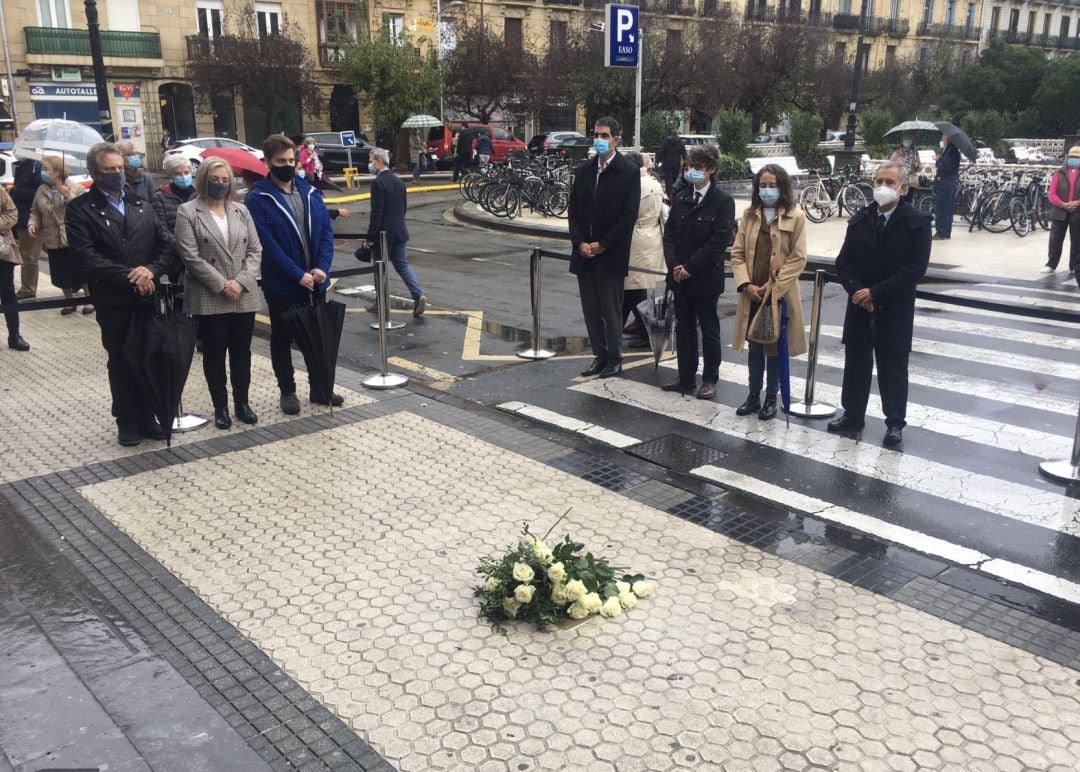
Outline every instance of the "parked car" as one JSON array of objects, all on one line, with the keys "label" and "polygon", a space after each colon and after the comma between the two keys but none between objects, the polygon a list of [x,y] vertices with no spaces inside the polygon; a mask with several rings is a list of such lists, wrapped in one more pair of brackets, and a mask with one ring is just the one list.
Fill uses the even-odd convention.
[{"label": "parked car", "polygon": [[[324,171],[340,171],[349,166],[349,149],[341,144],[339,132],[314,132],[304,135],[314,139],[316,144],[316,150],[323,163]],[[357,138],[356,143],[351,149],[352,165],[362,172],[366,172],[369,161],[370,152],[375,146],[370,142]],[[393,167],[395,158],[391,154],[391,167]]]},{"label": "parked car", "polygon": [[718,140],[716,135],[690,134],[685,135],[680,135],[680,138],[687,147],[705,145],[718,145]]},{"label": "parked car", "polygon": [[564,140],[573,137],[580,137],[584,136],[580,132],[572,131],[559,131],[557,132],[545,132],[534,135],[527,145],[528,151],[534,153],[547,153]]},{"label": "parked car", "polygon": [[232,139],[219,137],[205,137],[179,140],[173,143],[166,151],[165,155],[183,155],[189,162],[193,168],[197,168],[202,159],[202,151],[211,148],[227,148],[243,150],[253,154],[258,160],[263,161],[263,152],[257,149]]},{"label": "parked car", "polygon": [[[828,130],[826,133],[826,141],[831,142],[843,142],[846,135],[846,130]],[[865,142],[864,141],[863,137],[855,133],[855,141],[857,144]]]},{"label": "parked car", "polygon": [[790,134],[772,134],[773,141],[777,143],[790,144]]},{"label": "parked car", "polygon": [[753,135],[751,140],[751,144],[766,144],[771,143],[775,141],[772,134],[765,133]]},{"label": "parked car", "polygon": [[[0,151],[0,186],[10,190],[14,184],[14,171],[13,167],[17,160],[10,152],[4,151]],[[69,182],[82,185],[84,187],[89,188],[92,184],[92,179],[87,175],[83,173],[77,173],[85,170],[72,166],[76,172],[69,175]]]},{"label": "parked car", "polygon": [[592,155],[593,138],[582,136],[565,138],[549,152],[553,153],[572,160],[578,161],[585,160]]},{"label": "parked car", "polygon": [[[466,130],[473,132],[488,131],[491,137],[492,151],[490,163],[505,163],[511,153],[528,151],[526,144],[501,126],[469,123]],[[459,124],[452,127],[444,126],[430,128],[426,144],[430,156],[436,157],[438,168],[450,168],[454,161],[453,151],[457,143],[458,136],[462,129]]]}]

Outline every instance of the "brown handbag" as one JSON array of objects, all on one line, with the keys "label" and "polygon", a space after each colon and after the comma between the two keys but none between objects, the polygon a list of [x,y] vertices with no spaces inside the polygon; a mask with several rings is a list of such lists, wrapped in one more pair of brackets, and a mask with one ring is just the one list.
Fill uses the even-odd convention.
[{"label": "brown handbag", "polygon": [[770,280],[765,289],[765,294],[760,306],[752,318],[746,334],[746,340],[763,345],[774,344],[779,341],[781,326],[781,317],[779,307],[779,295],[776,291],[776,285],[774,280]]}]

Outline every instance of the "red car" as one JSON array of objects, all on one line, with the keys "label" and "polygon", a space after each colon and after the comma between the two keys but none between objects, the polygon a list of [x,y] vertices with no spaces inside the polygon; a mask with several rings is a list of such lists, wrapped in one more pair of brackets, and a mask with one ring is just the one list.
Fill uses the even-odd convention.
[{"label": "red car", "polygon": [[[481,132],[488,132],[491,138],[492,152],[490,163],[505,163],[511,153],[527,151],[526,144],[501,126],[469,123],[466,129],[474,134],[474,148],[475,146],[475,135]],[[444,126],[430,128],[427,139],[427,150],[430,156],[434,156],[439,168],[450,168],[454,162],[454,152],[459,134],[462,130],[461,124],[456,124],[451,127]]]}]

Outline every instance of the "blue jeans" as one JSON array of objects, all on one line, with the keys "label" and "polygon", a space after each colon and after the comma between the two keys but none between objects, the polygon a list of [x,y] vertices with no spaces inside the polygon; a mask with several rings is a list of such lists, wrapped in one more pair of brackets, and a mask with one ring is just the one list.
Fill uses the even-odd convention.
[{"label": "blue jeans", "polygon": [[427,164],[425,154],[418,155],[418,156],[412,172],[412,176],[414,180],[419,180],[422,173],[427,170]]},{"label": "blue jeans", "polygon": [[407,246],[405,242],[389,244],[389,260],[407,287],[411,297],[415,300],[422,296],[423,292],[417,279],[408,261],[407,252]]},{"label": "blue jeans", "polygon": [[955,208],[955,202],[958,186],[958,181],[935,181],[933,188],[935,199],[935,225],[937,234],[943,236],[950,236],[953,222],[953,215]]},{"label": "blue jeans", "polygon": [[767,369],[767,394],[775,396],[779,389],[779,356],[765,356],[763,344],[748,341],[749,351],[748,361],[749,375],[749,390],[753,393],[760,393],[765,374]]}]

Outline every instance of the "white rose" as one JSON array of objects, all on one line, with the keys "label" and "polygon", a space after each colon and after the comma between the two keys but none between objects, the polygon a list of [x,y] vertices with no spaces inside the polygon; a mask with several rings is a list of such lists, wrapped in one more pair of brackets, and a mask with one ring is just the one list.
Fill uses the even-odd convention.
[{"label": "white rose", "polygon": [[488,591],[495,591],[499,589],[502,585],[501,581],[494,577],[490,577],[487,581],[485,586]]},{"label": "white rose", "polygon": [[507,598],[503,599],[503,610],[511,618],[516,616],[521,604],[513,598]]},{"label": "white rose", "polygon": [[553,555],[551,550],[542,540],[535,540],[532,544],[532,551],[535,557],[543,564],[551,563],[553,559]]},{"label": "white rose", "polygon": [[552,601],[558,605],[564,605],[570,601],[567,595],[567,589],[565,584],[556,584],[552,589],[551,595]]},{"label": "white rose", "polygon": [[637,602],[637,596],[632,592],[620,592],[617,599],[624,609],[631,609],[635,607]]},{"label": "white rose", "polygon": [[535,576],[533,569],[527,564],[518,562],[514,564],[512,574],[515,580],[526,583],[532,582]]},{"label": "white rose", "polygon": [[515,589],[514,596],[517,601],[523,605],[531,602],[536,588],[532,585],[520,584]]},{"label": "white rose", "polygon": [[616,617],[622,613],[622,607],[619,598],[614,596],[605,600],[600,609],[600,613],[606,617]]},{"label": "white rose", "polygon": [[594,614],[601,610],[603,603],[598,593],[593,592],[585,595],[580,602],[589,612]]},{"label": "white rose", "polygon": [[616,584],[617,590],[620,595],[626,593],[631,592],[631,584],[623,581],[618,581],[614,584]]},{"label": "white rose", "polygon": [[576,602],[581,600],[587,593],[587,589],[583,582],[579,580],[572,580],[566,584],[566,592],[568,600]]},{"label": "white rose", "polygon": [[561,561],[550,566],[547,570],[547,577],[553,582],[558,583],[563,581],[566,576],[565,567]]},{"label": "white rose", "polygon": [[652,594],[654,587],[653,583],[642,580],[633,583],[632,590],[635,595],[640,598],[645,598]]},{"label": "white rose", "polygon": [[571,605],[567,611],[568,615],[571,619],[578,620],[583,619],[589,615],[589,611],[582,604],[578,602]]}]

